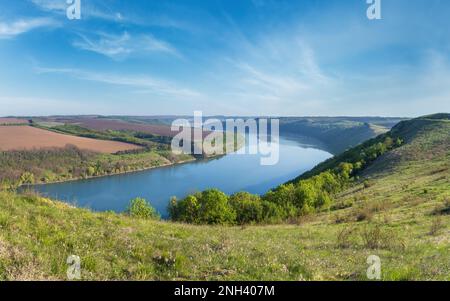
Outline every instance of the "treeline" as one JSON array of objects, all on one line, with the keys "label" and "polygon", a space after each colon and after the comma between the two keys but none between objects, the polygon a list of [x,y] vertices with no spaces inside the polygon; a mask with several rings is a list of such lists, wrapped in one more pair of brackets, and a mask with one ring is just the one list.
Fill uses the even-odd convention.
[{"label": "treeline", "polygon": [[190,195],[180,201],[173,197],[168,209],[171,220],[196,224],[220,224],[225,225],[244,224],[277,223],[293,219],[316,212],[330,209],[333,203],[333,197],[353,182],[357,177],[358,173],[366,167],[371,162],[388,151],[403,144],[400,138],[394,139],[389,136],[384,136],[359,150],[359,154],[352,157],[354,159],[347,162],[337,162],[333,167],[316,175],[285,184],[261,196],[243,192],[237,193],[230,196],[216,189],[212,189]]},{"label": "treeline", "polygon": [[329,159],[318,165],[310,171],[305,173],[293,181],[296,181],[306,179],[325,171],[334,169],[343,162],[348,162],[354,165],[356,171],[362,169],[378,158],[380,156],[392,149],[400,146],[404,143],[404,139],[398,135],[394,135],[395,127],[391,132],[381,135],[366,142],[356,147],[350,149],[339,155]]}]

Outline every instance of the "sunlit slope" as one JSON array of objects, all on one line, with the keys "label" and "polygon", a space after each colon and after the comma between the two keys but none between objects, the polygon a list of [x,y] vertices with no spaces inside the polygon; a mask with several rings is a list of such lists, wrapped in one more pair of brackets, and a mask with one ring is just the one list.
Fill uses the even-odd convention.
[{"label": "sunlit slope", "polygon": [[400,122],[388,132],[369,140],[334,157],[320,164],[310,171],[300,176],[299,178],[306,178],[318,174],[323,171],[336,168],[341,162],[352,162],[366,149],[382,141],[388,136],[394,139],[400,138],[403,142],[403,146],[387,153],[371,163],[368,167],[369,172],[365,172],[365,175],[378,169],[381,164],[382,168],[391,168],[395,166],[400,162],[404,162],[415,161],[429,157],[439,157],[448,152],[450,141],[450,125],[449,114],[437,114]]}]

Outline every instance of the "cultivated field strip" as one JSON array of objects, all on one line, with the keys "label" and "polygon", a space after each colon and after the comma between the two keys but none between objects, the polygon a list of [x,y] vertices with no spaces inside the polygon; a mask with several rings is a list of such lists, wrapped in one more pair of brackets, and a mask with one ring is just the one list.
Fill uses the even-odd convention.
[{"label": "cultivated field strip", "polygon": [[121,142],[100,140],[61,134],[28,126],[0,126],[0,151],[23,150],[27,150],[45,148],[64,147],[67,145],[73,145],[81,149],[104,153],[115,153],[121,151],[139,149],[140,147],[136,145]]}]

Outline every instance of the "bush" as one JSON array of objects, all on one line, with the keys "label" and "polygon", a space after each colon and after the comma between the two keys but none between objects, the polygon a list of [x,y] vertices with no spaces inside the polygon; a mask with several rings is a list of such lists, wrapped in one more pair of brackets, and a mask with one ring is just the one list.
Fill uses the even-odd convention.
[{"label": "bush", "polygon": [[367,208],[361,208],[356,210],[355,213],[355,218],[357,222],[368,221],[372,221],[373,217],[373,211],[366,207]]},{"label": "bush", "polygon": [[430,228],[429,235],[434,236],[438,235],[443,228],[445,228],[442,221],[441,217],[437,216],[439,217],[434,218]]},{"label": "bush", "polygon": [[267,223],[276,223],[281,222],[284,218],[285,220],[285,215],[282,208],[278,205],[269,201],[267,201],[263,199],[262,201],[263,211],[263,221]]},{"label": "bush", "polygon": [[203,192],[199,195],[200,199],[200,204],[199,208],[198,221],[199,223],[210,224],[234,224],[236,220],[236,213],[230,205],[228,201],[228,196],[222,192],[216,189],[211,189]]},{"label": "bush", "polygon": [[343,248],[341,249],[349,248],[354,244],[351,239],[353,234],[354,234],[356,229],[352,227],[344,227],[343,229],[338,232],[337,239],[337,244],[338,248]]},{"label": "bush", "polygon": [[365,189],[367,189],[373,186],[374,184],[374,182],[370,180],[366,179],[365,181],[364,179],[363,185]]},{"label": "bush", "polygon": [[35,183],[35,179],[33,174],[29,172],[24,172],[20,178],[20,183],[25,184],[33,184]]},{"label": "bush", "polygon": [[449,215],[450,213],[450,199],[445,199],[441,205],[439,205],[433,210],[432,214],[435,215]]},{"label": "bush", "polygon": [[157,213],[156,209],[151,206],[145,199],[141,198],[137,198],[132,200],[131,200],[130,204],[127,210],[127,212],[130,216],[138,218],[147,219],[160,219],[160,215]]},{"label": "bush", "polygon": [[264,208],[260,197],[257,195],[253,195],[249,193],[245,192],[240,192],[230,196],[230,204],[233,208],[236,213],[236,222],[239,224],[258,223],[262,221],[263,219]]},{"label": "bush", "polygon": [[189,196],[182,200],[178,201],[174,198],[169,205],[169,213],[172,220],[190,223],[203,224],[235,224],[236,220],[236,213],[233,207],[230,205],[228,196],[222,192],[216,189],[211,189]]},{"label": "bush", "polygon": [[183,200],[178,202],[176,198],[172,198],[168,209],[170,217],[174,220],[181,221],[189,223],[199,223],[199,213],[200,205],[197,198],[192,195],[187,197]]},{"label": "bush", "polygon": [[361,230],[361,237],[363,241],[366,248],[373,249],[397,249],[404,250],[406,247],[405,243],[394,231],[386,229],[383,230],[380,225],[373,226],[367,226]]}]

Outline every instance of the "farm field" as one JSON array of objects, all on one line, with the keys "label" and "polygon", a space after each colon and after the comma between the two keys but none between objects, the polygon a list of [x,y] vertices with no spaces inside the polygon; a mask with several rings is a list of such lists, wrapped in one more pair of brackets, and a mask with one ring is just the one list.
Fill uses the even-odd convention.
[{"label": "farm field", "polygon": [[29,122],[25,119],[13,118],[4,118],[0,117],[0,125],[20,124],[26,124]]},{"label": "farm field", "polygon": [[[87,129],[97,131],[126,131],[149,134],[154,136],[167,137],[171,138],[177,135],[179,131],[172,131],[170,125],[162,124],[153,124],[142,122],[137,119],[131,119],[134,121],[123,120],[124,116],[118,116],[117,119],[94,116],[66,116],[62,117],[49,117],[45,118],[41,117],[32,120],[38,124],[47,127],[52,127],[65,124],[74,125]],[[205,130],[202,137],[206,137],[210,132]],[[154,118],[153,122],[157,122],[159,120]]]},{"label": "farm field", "polygon": [[57,118],[51,121],[63,124],[72,124],[80,126],[89,129],[99,131],[115,130],[116,131],[132,131],[145,133],[155,135],[169,137],[175,136],[179,132],[175,131],[171,131],[170,126],[162,125],[156,125],[144,124],[132,123],[119,120],[109,119],[103,119],[92,117],[79,117],[77,118]]},{"label": "farm field", "polygon": [[40,129],[28,126],[0,126],[0,151],[23,150],[27,150],[43,148],[62,148],[68,145],[74,145],[80,149],[103,153],[117,153],[115,152],[139,149],[140,147],[136,145],[121,142],[100,140],[66,135]]}]

